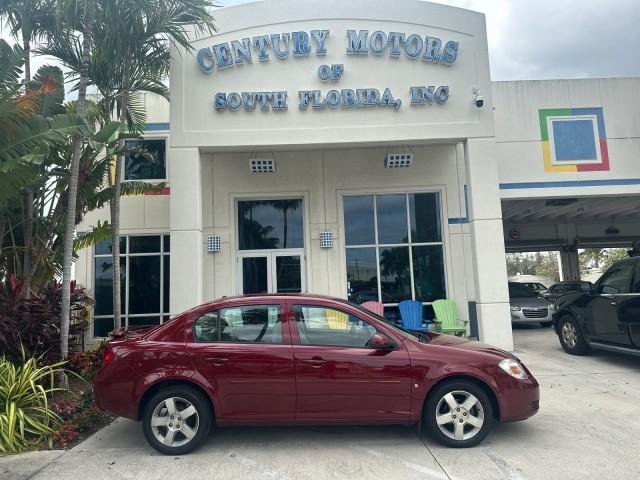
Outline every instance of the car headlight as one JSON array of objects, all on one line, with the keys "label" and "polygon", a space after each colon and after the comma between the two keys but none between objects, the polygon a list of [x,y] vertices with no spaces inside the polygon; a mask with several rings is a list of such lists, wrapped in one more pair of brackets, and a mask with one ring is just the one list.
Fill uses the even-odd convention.
[{"label": "car headlight", "polygon": [[520,311],[521,309],[521,307],[517,306],[513,306],[513,305],[510,307],[511,311]]},{"label": "car headlight", "polygon": [[528,379],[527,375],[524,369],[521,364],[517,361],[512,359],[503,359],[499,364],[500,368],[501,368],[507,373],[511,376],[518,379]]}]

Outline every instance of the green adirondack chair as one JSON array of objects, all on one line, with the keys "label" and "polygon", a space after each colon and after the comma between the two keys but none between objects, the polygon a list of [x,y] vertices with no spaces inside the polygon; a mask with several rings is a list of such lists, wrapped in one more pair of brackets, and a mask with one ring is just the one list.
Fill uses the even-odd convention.
[{"label": "green adirondack chair", "polygon": [[456,336],[463,336],[466,334],[468,321],[464,320],[459,320],[457,317],[456,303],[451,300],[445,299],[436,300],[432,305],[436,316],[434,322],[436,325],[436,331],[440,333],[453,334]]}]

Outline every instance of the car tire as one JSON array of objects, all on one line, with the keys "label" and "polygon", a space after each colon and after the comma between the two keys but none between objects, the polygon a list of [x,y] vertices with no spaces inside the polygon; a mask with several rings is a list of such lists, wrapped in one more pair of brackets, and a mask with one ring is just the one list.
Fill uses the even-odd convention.
[{"label": "car tire", "polygon": [[588,353],[590,349],[579,326],[574,318],[569,315],[564,315],[558,322],[557,332],[561,346],[568,353],[572,355],[584,355]]},{"label": "car tire", "polygon": [[428,396],[423,413],[423,423],[434,439],[447,446],[457,448],[465,448],[472,447],[480,443],[488,434],[492,428],[495,421],[494,417],[493,404],[484,390],[476,384],[467,380],[450,380],[436,387]]},{"label": "car tire", "polygon": [[545,322],[540,322],[541,327],[546,328],[551,327],[553,325],[553,321],[547,321]]},{"label": "car tire", "polygon": [[147,402],[142,418],[144,435],[151,446],[158,451],[167,455],[182,455],[192,451],[208,438],[213,418],[212,408],[208,399],[199,391],[193,387],[177,385],[162,389],[158,392]]}]

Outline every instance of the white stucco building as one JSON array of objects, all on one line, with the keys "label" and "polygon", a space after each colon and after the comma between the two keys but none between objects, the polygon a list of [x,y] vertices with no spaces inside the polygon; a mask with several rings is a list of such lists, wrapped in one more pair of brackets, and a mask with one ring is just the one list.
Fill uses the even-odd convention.
[{"label": "white stucco building", "polygon": [[[455,300],[460,318],[470,321],[470,334],[509,350],[513,348],[504,251],[529,248],[560,249],[567,267],[576,262],[575,247],[590,239],[594,245],[612,239],[603,232],[614,222],[618,229],[615,239],[621,246],[638,234],[640,179],[638,164],[640,81],[636,79],[513,82],[491,82],[484,15],[476,12],[414,0],[382,1],[334,1],[270,0],[217,10],[218,34],[193,41],[195,53],[174,52],[171,74],[171,107],[162,99],[147,97],[149,120],[145,137],[150,151],[158,153],[155,165],[128,157],[124,178],[168,182],[162,194],[122,199],[123,324],[157,323],[189,307],[227,295],[262,292],[295,291],[334,295],[358,301],[379,300],[386,305],[386,314],[395,318],[399,300],[414,299],[424,303],[424,318],[434,318],[429,304],[441,297]],[[76,269],[77,280],[88,287],[98,299],[90,336],[101,337],[112,327],[110,244],[82,251]],[[86,217],[82,230],[109,216],[106,210]],[[603,214],[589,217],[592,206]]]}]

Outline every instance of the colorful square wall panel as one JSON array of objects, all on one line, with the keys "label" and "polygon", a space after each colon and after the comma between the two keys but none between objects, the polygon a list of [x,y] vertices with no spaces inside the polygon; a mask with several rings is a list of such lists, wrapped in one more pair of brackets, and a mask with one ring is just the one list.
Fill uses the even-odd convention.
[{"label": "colorful square wall panel", "polygon": [[545,172],[571,172],[604,171],[610,170],[603,111],[602,107],[592,108],[545,109],[539,110],[539,115],[544,166]]}]

